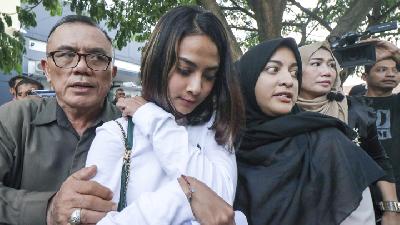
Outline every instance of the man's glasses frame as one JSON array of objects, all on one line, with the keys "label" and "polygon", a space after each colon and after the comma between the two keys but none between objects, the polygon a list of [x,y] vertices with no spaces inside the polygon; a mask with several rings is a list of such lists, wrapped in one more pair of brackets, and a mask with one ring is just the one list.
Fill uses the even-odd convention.
[{"label": "man's glasses frame", "polygon": [[[80,53],[73,51],[58,50],[56,51],[48,52],[47,57],[51,57],[55,65],[60,68],[75,68],[79,63],[82,57],[83,57],[88,68],[89,68],[95,71],[105,71],[107,70],[109,66],[111,61],[112,61],[112,57],[110,57],[104,54],[100,53]],[[73,66],[66,66],[58,65],[57,63],[54,55],[61,52],[68,53],[73,53],[77,55],[78,56],[78,60],[77,60],[75,65]],[[97,69],[93,68],[89,65],[87,60],[87,56],[102,56],[106,58],[108,62],[106,64],[104,69]]]}]

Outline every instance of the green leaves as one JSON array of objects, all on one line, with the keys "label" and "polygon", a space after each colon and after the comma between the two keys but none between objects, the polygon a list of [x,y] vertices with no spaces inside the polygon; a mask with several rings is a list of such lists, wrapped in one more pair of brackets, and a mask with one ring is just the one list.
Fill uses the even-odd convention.
[{"label": "green leaves", "polygon": [[20,34],[15,32],[13,36],[8,35],[4,32],[0,32],[0,69],[6,73],[9,73],[14,70],[21,74],[22,71],[22,55],[24,51],[24,40]]},{"label": "green leaves", "polygon": [[4,20],[9,28],[10,27],[12,26],[12,21],[11,16],[10,16],[7,14],[3,13],[2,15]]},{"label": "green leaves", "polygon": [[18,6],[15,8],[17,9],[18,19],[22,26],[26,28],[33,27],[34,27],[37,25],[36,20],[36,15],[32,11],[28,9],[24,9]]},{"label": "green leaves", "polygon": [[[114,39],[114,45],[120,49],[133,40],[141,42],[146,41],[159,18],[170,9],[176,6],[190,4],[195,4],[201,1],[191,0],[89,0],[21,0],[25,8],[17,7],[16,12],[22,27],[27,28],[36,26],[36,16],[33,12],[34,8],[41,3],[51,16],[62,15],[63,4],[69,4],[70,9],[78,14],[83,14],[89,16],[98,22],[103,21],[108,29],[116,29],[117,33]],[[256,20],[264,17],[256,14],[250,8],[248,0],[215,0],[220,7],[230,26],[237,36],[238,42],[243,49],[259,43]],[[16,70],[20,71],[24,47],[22,36],[18,33],[9,36],[5,32],[6,28],[12,25],[12,18],[7,14],[0,12],[0,70],[7,71]],[[294,1],[288,0],[286,6],[282,34],[286,35],[294,32],[302,36],[302,43],[310,42],[310,34],[321,36],[321,31],[325,29],[321,26],[320,22],[295,6],[296,2],[304,6],[307,2],[298,0]],[[333,28],[346,11],[350,8],[355,0],[318,0],[317,6],[313,8],[308,8],[312,13]],[[399,0],[383,0],[379,2],[378,18],[380,22],[399,21],[400,17],[399,9],[400,5]],[[358,27],[363,30],[365,26],[371,24],[366,18]],[[380,35],[390,35],[394,37],[399,34],[399,30]],[[372,17],[371,11],[367,13]]]},{"label": "green leaves", "polygon": [[44,8],[48,11],[49,11],[51,16],[61,16],[62,14],[62,7],[61,3],[57,0],[43,0],[42,5],[43,3]]},{"label": "green leaves", "polygon": [[2,18],[0,18],[0,33],[4,33],[5,31],[5,26],[3,22]]}]

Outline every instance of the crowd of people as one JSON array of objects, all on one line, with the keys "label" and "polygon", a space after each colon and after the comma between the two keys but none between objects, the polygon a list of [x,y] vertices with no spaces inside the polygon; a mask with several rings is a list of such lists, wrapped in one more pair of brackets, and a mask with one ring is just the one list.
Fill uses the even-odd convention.
[{"label": "crowd of people", "polygon": [[327,41],[317,42],[299,48],[293,38],[279,38],[262,42],[248,50],[237,62],[233,63],[227,33],[217,16],[199,6],[181,6],[170,10],[160,18],[143,50],[140,76],[142,88],[140,96],[128,97],[122,88],[116,88],[113,101],[106,99],[118,68],[114,65],[112,40],[107,33],[88,17],[76,15],[66,16],[56,23],[48,35],[45,58],[40,61],[48,82],[55,93],[55,98],[41,98],[31,94],[44,88],[42,84],[25,76],[16,76],[9,80],[10,91],[16,100],[0,106],[0,225],[77,225],[91,224],[112,225],[145,224],[310,225],[400,225],[400,205],[398,198],[400,191],[400,96],[392,91],[400,82],[400,49],[387,41],[372,41],[376,48],[376,62],[372,65],[366,65],[363,77],[367,84],[365,93],[347,97],[343,92],[340,74],[341,69]]}]

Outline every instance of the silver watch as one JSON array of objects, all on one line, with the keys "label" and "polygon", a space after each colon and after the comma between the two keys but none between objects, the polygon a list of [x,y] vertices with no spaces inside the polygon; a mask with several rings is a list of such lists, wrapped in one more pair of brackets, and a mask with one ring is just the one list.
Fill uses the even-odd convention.
[{"label": "silver watch", "polygon": [[395,212],[400,213],[400,202],[394,201],[382,201],[380,202],[379,203],[379,207],[381,211],[390,212]]}]

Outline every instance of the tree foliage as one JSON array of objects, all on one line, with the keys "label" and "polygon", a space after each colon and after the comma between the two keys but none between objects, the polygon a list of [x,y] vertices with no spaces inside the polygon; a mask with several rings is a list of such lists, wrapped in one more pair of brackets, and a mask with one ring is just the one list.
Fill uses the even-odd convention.
[{"label": "tree foliage", "polygon": [[[116,47],[121,48],[131,41],[145,41],[148,37],[157,20],[167,11],[175,6],[187,4],[197,4],[214,12],[221,20],[227,29],[234,58],[238,58],[242,53],[241,49],[246,49],[264,40],[295,33],[301,37],[300,45],[313,41],[315,34],[322,34],[339,35],[351,30],[363,30],[368,26],[383,22],[400,21],[400,0],[318,0],[316,5],[310,9],[302,5],[306,1],[294,0],[168,0],[164,1],[154,0],[115,0],[111,1],[99,0],[71,0],[67,1],[55,0],[23,0],[23,8],[17,7],[16,12],[21,25],[25,28],[36,26],[35,13],[31,10],[40,4],[53,15],[61,15],[63,6],[61,2],[67,3],[73,12],[90,16],[97,21],[105,21],[106,26],[110,29],[116,29],[117,31],[114,41]],[[14,70],[21,71],[22,54],[24,50],[23,37],[16,31],[13,35],[5,34],[5,28],[11,26],[11,19],[10,15],[0,12],[0,70],[7,72]],[[399,34],[399,30],[387,32],[378,36],[389,36],[394,38]],[[320,40],[326,37],[320,35]]]}]

